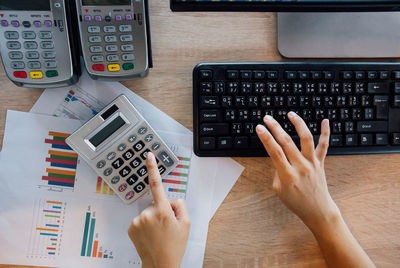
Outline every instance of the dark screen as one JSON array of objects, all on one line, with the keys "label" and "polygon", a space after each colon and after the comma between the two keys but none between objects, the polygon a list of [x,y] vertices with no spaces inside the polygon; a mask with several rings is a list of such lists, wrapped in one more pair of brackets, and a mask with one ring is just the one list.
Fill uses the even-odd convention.
[{"label": "dark screen", "polygon": [[0,0],[0,10],[33,10],[37,11],[46,10],[50,10],[50,0]]},{"label": "dark screen", "polygon": [[90,137],[89,141],[92,145],[96,147],[99,145],[114,133],[124,125],[125,125],[125,121],[119,116],[118,116],[106,126],[91,138]]},{"label": "dark screen", "polygon": [[82,5],[86,6],[103,5],[130,5],[131,3],[131,1],[129,0],[82,0]]}]

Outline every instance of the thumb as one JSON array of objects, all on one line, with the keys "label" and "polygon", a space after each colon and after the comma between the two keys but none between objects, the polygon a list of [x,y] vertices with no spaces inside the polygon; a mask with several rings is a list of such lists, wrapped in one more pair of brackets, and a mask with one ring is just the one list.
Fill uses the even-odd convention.
[{"label": "thumb", "polygon": [[174,211],[176,219],[180,222],[190,222],[190,218],[188,212],[185,201],[182,199],[179,199],[175,200],[171,200],[169,201],[172,209]]},{"label": "thumb", "polygon": [[276,170],[275,173],[272,186],[274,191],[278,194],[280,194],[281,190],[281,184],[278,173]]}]

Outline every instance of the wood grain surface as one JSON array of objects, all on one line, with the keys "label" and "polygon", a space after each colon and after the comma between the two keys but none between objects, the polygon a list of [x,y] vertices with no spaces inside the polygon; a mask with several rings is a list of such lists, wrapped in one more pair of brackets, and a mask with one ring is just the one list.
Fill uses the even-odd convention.
[{"label": "wood grain surface", "polygon": [[[150,5],[151,27],[154,67],[145,79],[122,83],[192,130],[192,70],[197,63],[215,61],[285,61],[278,53],[276,43],[276,18],[274,13],[171,13],[167,0],[152,0]],[[269,159],[259,158],[236,158],[246,168],[242,175],[210,222],[204,267],[326,267],[317,244],[311,233],[294,214],[283,205],[274,193],[271,186],[274,169]],[[342,156],[328,157],[326,161],[326,173],[330,192],[340,208],[351,230],[373,260],[380,267],[400,267],[400,155],[396,155]],[[2,68],[0,74],[0,140],[3,136],[7,109],[29,111],[42,92],[42,89],[31,89],[15,87],[7,78]],[[0,265],[1,268],[17,266]]]}]

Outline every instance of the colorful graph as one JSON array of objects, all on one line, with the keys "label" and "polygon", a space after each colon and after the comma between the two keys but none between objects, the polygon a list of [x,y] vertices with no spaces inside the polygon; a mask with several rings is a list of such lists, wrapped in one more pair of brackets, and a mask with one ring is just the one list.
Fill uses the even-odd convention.
[{"label": "colorful graph", "polygon": [[75,86],[69,90],[64,99],[62,103],[59,105],[54,113],[54,116],[66,117],[72,119],[77,119],[85,122],[98,113],[98,112],[107,105],[98,100],[94,97],[88,93],[82,90],[79,87]]},{"label": "colorful graph", "polygon": [[52,138],[45,138],[45,143],[51,145],[48,151],[48,155],[45,160],[50,165],[46,170],[47,175],[42,176],[42,181],[46,184],[42,185],[39,185],[39,187],[44,186],[48,186],[50,190],[54,190],[59,191],[65,189],[72,189],[74,188],[78,156],[65,142],[65,139],[71,134],[49,131],[48,135]]},{"label": "colorful graph", "polygon": [[28,256],[33,257],[40,255],[41,256],[51,257],[60,254],[64,221],[66,203],[58,201],[46,200],[37,200],[35,203],[33,215],[33,225],[30,237],[28,251]]},{"label": "colorful graph", "polygon": [[178,156],[179,162],[176,168],[171,172],[162,180],[164,184],[167,188],[167,191],[171,193],[176,193],[175,198],[181,198],[185,199],[189,175],[190,165],[191,158],[189,157]]},{"label": "colorful graph", "polygon": [[100,245],[99,240],[99,233],[95,232],[96,222],[96,212],[91,210],[91,206],[88,207],[85,217],[85,221],[83,233],[83,238],[82,242],[81,255],[83,257],[102,258],[113,259],[112,251],[105,249]]},{"label": "colorful graph", "polygon": [[98,177],[97,180],[96,189],[96,193],[99,194],[110,195],[114,195],[114,191],[109,187],[108,187],[107,183],[103,181],[101,177]]}]

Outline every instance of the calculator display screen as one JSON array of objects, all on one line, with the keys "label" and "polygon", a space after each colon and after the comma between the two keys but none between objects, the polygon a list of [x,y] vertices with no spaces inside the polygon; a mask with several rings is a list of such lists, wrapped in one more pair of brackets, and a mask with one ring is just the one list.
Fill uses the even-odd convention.
[{"label": "calculator display screen", "polygon": [[45,10],[50,10],[50,0],[0,0],[0,10],[32,10],[36,11]]},{"label": "calculator display screen", "polygon": [[89,142],[95,147],[99,146],[99,145],[114,133],[119,129],[126,124],[125,120],[122,117],[118,116],[109,123],[102,129],[99,132],[89,139]]},{"label": "calculator display screen", "polygon": [[86,6],[103,5],[130,5],[131,3],[131,1],[129,0],[82,0],[82,5]]}]

